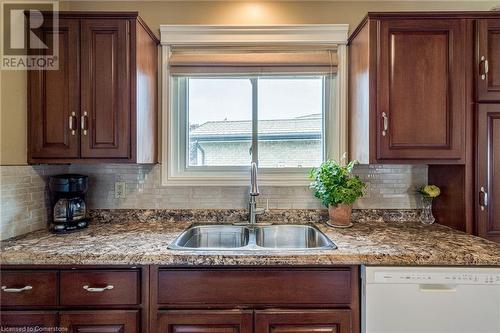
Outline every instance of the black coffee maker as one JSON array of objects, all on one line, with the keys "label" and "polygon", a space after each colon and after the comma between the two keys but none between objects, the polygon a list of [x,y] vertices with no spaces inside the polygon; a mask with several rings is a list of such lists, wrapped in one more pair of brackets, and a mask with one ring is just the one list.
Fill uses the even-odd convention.
[{"label": "black coffee maker", "polygon": [[67,233],[87,227],[89,222],[87,215],[87,209],[85,199],[85,195],[88,188],[88,177],[84,175],[74,174],[62,174],[49,177],[49,186],[51,202],[50,223],[50,230],[55,233]]}]

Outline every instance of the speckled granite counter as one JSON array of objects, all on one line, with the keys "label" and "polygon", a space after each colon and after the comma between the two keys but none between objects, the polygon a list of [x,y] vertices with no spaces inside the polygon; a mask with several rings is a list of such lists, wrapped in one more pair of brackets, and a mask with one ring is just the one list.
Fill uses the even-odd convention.
[{"label": "speckled granite counter", "polygon": [[500,266],[500,245],[438,225],[426,226],[416,222],[384,222],[369,220],[358,221],[351,229],[331,229],[318,222],[315,224],[337,244],[338,249],[321,251],[240,251],[194,252],[168,250],[167,246],[192,222],[186,221],[156,220],[140,221],[130,220],[122,222],[95,222],[87,229],[76,233],[65,235],[53,235],[46,231],[39,231],[1,243],[1,264],[45,264],[49,265],[68,264],[72,265],[81,264],[95,265],[130,264],[194,265],[316,265],[343,264],[402,265],[491,265]]}]

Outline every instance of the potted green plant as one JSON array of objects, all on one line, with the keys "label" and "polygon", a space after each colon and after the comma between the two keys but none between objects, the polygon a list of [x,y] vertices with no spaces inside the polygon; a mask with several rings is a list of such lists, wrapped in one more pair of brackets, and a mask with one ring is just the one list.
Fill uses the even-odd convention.
[{"label": "potted green plant", "polygon": [[352,170],[357,162],[353,161],[343,165],[333,160],[327,160],[318,167],[310,170],[309,176],[313,181],[310,185],[315,197],[319,199],[328,208],[330,220],[329,226],[338,227],[348,227],[352,226],[351,220],[352,206],[355,201],[363,195],[363,190],[366,184],[357,176],[352,174]]}]

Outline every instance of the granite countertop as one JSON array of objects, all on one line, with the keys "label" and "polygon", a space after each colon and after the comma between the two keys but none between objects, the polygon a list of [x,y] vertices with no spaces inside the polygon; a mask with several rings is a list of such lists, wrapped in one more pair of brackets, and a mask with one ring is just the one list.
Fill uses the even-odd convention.
[{"label": "granite countertop", "polygon": [[1,264],[93,265],[138,264],[183,265],[304,265],[357,264],[382,265],[477,265],[500,266],[500,245],[492,242],[435,224],[428,226],[415,222],[385,222],[368,220],[357,222],[350,229],[332,229],[319,222],[314,223],[338,245],[337,250],[293,251],[196,251],[176,251],[167,249],[168,245],[193,222],[164,220],[146,221],[129,220],[122,222],[95,222],[88,228],[79,232],[63,235],[54,235],[44,230],[31,233],[14,239],[1,242]]}]

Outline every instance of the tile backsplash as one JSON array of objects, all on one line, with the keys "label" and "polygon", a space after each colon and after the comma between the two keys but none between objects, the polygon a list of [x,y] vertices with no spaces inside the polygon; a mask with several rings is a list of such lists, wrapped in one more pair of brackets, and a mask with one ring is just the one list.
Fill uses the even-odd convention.
[{"label": "tile backsplash", "polygon": [[44,228],[47,222],[49,199],[47,193],[47,180],[49,175],[68,172],[69,167],[64,165],[58,166],[53,166],[42,165],[38,166],[0,166],[0,238],[5,239],[32,231]]},{"label": "tile backsplash", "polygon": [[[0,237],[4,239],[46,227],[48,202],[46,181],[49,175],[61,173],[80,173],[89,175],[89,192],[86,198],[90,208],[99,209],[161,209],[246,208],[248,200],[248,187],[164,187],[160,185],[161,165],[138,165],[101,164],[97,165],[62,165],[18,166],[0,166]],[[409,209],[418,208],[418,197],[416,187],[427,182],[427,167],[423,165],[357,165],[355,171],[368,184],[365,196],[356,203],[355,207],[363,209],[381,208],[390,209]],[[265,206],[268,201],[270,209],[313,209],[322,208],[320,202],[314,198],[307,187],[262,187],[258,205]],[[115,199],[115,182],[124,182],[126,186],[125,198]]]},{"label": "tile backsplash", "polygon": [[[110,164],[108,165],[74,165],[70,166],[70,172],[88,174],[90,179],[89,203],[92,208],[126,209],[139,208],[157,209],[210,208],[246,208],[248,201],[248,187],[162,187],[160,177],[161,165],[124,165]],[[427,182],[427,166],[421,165],[357,165],[355,171],[368,185],[365,196],[356,203],[356,208],[412,209],[418,207],[418,197],[416,193],[416,187]],[[269,208],[280,209],[321,208],[320,202],[315,198],[307,187],[262,187],[260,189],[259,205],[264,205],[269,201]],[[117,181],[126,182],[126,198],[115,199],[114,188]]]}]

